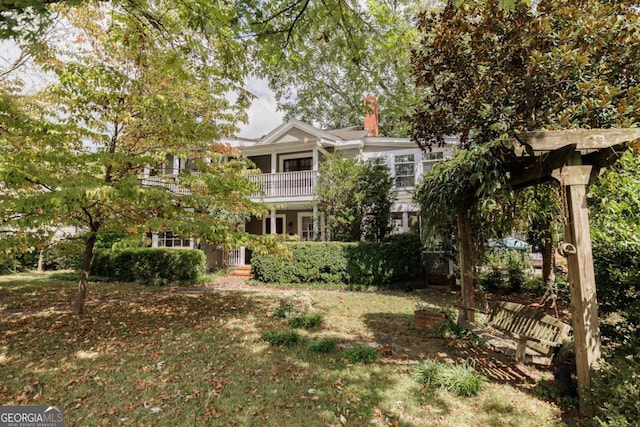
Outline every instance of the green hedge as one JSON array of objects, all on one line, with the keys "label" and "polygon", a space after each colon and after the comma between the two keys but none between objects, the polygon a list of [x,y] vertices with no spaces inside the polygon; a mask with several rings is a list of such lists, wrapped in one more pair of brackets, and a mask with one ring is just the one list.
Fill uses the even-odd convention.
[{"label": "green hedge", "polygon": [[184,284],[195,283],[206,273],[206,258],[203,252],[199,250],[187,250],[148,248],[134,248],[136,249],[112,250],[102,250],[95,253],[91,268],[91,275],[106,277],[116,281],[133,282],[154,285],[164,285],[170,283],[180,283]]},{"label": "green hedge", "polygon": [[252,272],[257,280],[268,283],[311,283],[315,282],[332,283],[343,283],[349,285],[376,286],[389,287],[415,278],[420,266],[420,254],[421,248],[419,237],[413,234],[395,236],[388,242],[361,242],[353,243],[331,242],[304,242],[292,244],[292,259],[282,260],[269,255],[253,254],[251,260]]}]

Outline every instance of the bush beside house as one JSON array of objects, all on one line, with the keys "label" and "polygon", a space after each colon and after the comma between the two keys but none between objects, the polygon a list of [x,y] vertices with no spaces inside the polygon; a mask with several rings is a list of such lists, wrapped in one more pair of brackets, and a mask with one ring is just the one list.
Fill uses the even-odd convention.
[{"label": "bush beside house", "polygon": [[106,277],[113,280],[127,282],[135,282],[152,285],[164,285],[170,283],[195,283],[206,273],[206,258],[203,252],[199,250],[183,250],[148,248],[137,248],[133,249],[96,251],[91,268],[91,275]]},{"label": "bush beside house", "polygon": [[273,256],[254,254],[251,259],[253,276],[260,281],[268,283],[342,283],[350,285],[391,287],[395,284],[401,283],[415,278],[419,270],[421,245],[418,236],[414,234],[395,235],[389,242],[360,242],[354,243],[332,242],[314,242],[292,243],[292,259],[279,259]]}]

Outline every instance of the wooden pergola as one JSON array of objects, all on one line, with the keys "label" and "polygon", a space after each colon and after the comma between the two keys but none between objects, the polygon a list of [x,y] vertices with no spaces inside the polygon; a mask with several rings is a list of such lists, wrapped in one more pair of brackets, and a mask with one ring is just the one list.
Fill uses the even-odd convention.
[{"label": "wooden pergola", "polygon": [[[636,140],[640,139],[640,129],[578,129],[559,131],[544,131],[521,133],[516,138],[503,142],[505,166],[510,175],[509,182],[514,189],[536,185],[556,179],[566,195],[566,209],[565,243],[568,265],[572,319],[576,353],[576,363],[581,415],[591,415],[594,409],[585,402],[584,388],[589,386],[601,355],[598,310],[586,195],[588,186],[599,174],[601,170],[613,164],[629,147]],[[460,245],[460,260],[463,306],[473,308],[473,278],[471,261],[472,257],[469,220],[464,212],[458,218]],[[473,310],[464,310],[463,320],[473,321]]]}]

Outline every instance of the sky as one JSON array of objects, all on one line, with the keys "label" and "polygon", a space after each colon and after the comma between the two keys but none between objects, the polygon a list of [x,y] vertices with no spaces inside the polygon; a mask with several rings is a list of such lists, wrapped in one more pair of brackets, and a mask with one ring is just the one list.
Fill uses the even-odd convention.
[{"label": "sky", "polygon": [[[248,116],[248,123],[239,125],[240,130],[237,136],[245,138],[258,138],[270,132],[282,123],[284,113],[277,111],[277,104],[274,93],[268,88],[268,84],[264,79],[260,79],[253,77],[248,77],[246,83],[246,88],[256,96],[247,112]],[[0,40],[0,70],[14,61],[19,55],[19,50],[15,44],[9,41],[5,41]],[[27,86],[34,88],[38,88],[47,84],[47,75],[33,69],[25,68],[26,77],[25,78]]]},{"label": "sky", "polygon": [[274,94],[269,88],[265,80],[251,77],[247,79],[247,89],[255,95],[256,97],[248,111],[249,120],[247,124],[240,126],[240,131],[238,136],[248,138],[258,138],[268,133],[282,123],[284,114],[277,110],[277,103]]}]

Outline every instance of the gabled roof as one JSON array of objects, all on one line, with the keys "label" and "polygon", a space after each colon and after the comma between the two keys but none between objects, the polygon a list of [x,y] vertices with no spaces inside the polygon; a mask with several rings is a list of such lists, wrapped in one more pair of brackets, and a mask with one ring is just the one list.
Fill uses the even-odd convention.
[{"label": "gabled roof", "polygon": [[[313,126],[296,119],[291,119],[282,124],[256,142],[255,146],[260,146],[279,143],[280,142],[291,142],[294,140],[301,140],[298,136],[293,136],[296,130],[303,134],[306,134],[310,140],[328,139],[329,140],[341,140],[342,138],[337,135],[319,129]],[[289,134],[293,135],[290,140],[285,138]]]}]

